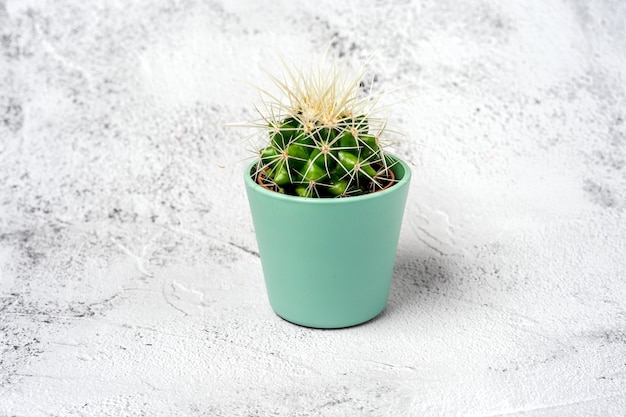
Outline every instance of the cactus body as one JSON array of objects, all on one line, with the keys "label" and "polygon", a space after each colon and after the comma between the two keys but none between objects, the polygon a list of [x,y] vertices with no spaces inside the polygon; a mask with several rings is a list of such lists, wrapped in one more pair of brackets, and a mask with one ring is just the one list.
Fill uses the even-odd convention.
[{"label": "cactus body", "polygon": [[282,90],[289,103],[277,102],[274,95],[270,95],[271,101],[264,103],[269,115],[262,115],[265,124],[260,126],[266,134],[264,143],[259,147],[256,173],[259,183],[278,192],[303,197],[344,197],[365,194],[385,188],[393,183],[393,175],[381,144],[386,120],[373,117],[373,105],[378,101],[370,95],[364,98],[358,97],[362,91],[361,74],[348,80],[344,73],[333,66],[331,70],[325,71],[320,67],[316,73],[305,75],[300,71],[288,71],[289,78],[281,79],[273,77],[274,82]]}]

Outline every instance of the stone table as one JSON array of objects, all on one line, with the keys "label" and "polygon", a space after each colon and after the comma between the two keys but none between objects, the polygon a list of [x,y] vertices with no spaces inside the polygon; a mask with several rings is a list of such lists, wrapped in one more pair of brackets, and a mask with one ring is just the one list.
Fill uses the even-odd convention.
[{"label": "stone table", "polygon": [[[626,2],[612,1],[499,2],[494,0],[358,2],[239,2],[188,0],[111,2],[0,0],[0,416],[353,416],[626,416]],[[391,91],[390,124],[406,134],[393,150],[413,164],[413,176],[387,309],[376,319],[358,327],[330,331],[302,328],[279,319],[269,307],[241,174],[250,154],[246,129],[230,129],[224,124],[254,119],[257,92],[246,84],[268,85],[267,73],[281,68],[280,58],[303,63],[320,56],[329,45],[329,55],[351,66],[369,59],[366,76],[376,91]]]}]

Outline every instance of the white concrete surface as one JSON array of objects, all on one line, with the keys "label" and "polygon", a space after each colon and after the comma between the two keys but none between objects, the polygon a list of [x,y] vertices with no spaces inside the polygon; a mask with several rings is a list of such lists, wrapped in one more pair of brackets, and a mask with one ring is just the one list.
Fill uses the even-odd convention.
[{"label": "white concrete surface", "polygon": [[[560,416],[626,416],[626,2],[593,0],[501,1],[287,2],[174,0],[157,2],[0,0],[0,416]],[[378,88],[389,89],[412,82],[397,98],[414,97],[396,106],[390,121],[409,136],[396,151],[415,165],[388,309],[367,325],[333,332],[300,328],[279,319],[269,308],[241,176],[247,131],[222,128],[223,123],[252,119],[256,93],[237,80],[268,85],[262,68],[277,69],[277,53],[299,60],[318,55],[335,35],[332,53],[356,64],[376,51],[369,68]]]}]

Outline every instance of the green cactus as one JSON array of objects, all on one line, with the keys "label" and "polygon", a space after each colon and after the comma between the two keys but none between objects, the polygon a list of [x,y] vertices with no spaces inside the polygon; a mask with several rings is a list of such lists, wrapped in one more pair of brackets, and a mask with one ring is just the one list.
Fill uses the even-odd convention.
[{"label": "green cactus", "polygon": [[265,140],[258,150],[258,162],[254,173],[259,183],[277,192],[304,197],[344,197],[365,194],[385,188],[393,183],[394,179],[389,160],[385,155],[382,137],[387,120],[373,116],[378,97],[368,96],[360,98],[362,71],[351,80],[334,65],[329,69],[320,68],[316,71],[306,75],[301,71],[288,71],[289,82],[271,77],[289,103],[278,100],[275,95],[264,93],[271,99],[264,102],[268,115],[261,114],[263,119],[257,126],[263,128]]}]

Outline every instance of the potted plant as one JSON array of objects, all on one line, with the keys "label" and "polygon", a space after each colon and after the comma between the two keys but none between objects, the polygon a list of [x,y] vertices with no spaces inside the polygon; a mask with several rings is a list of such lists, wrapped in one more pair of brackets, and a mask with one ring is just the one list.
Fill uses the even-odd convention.
[{"label": "potted plant", "polygon": [[256,160],[245,168],[244,177],[261,259],[270,305],[279,316],[293,323],[314,328],[338,328],[356,325],[376,317],[384,308],[387,302],[400,230],[411,174],[409,166],[399,158],[386,152],[386,118],[377,115],[379,97],[363,90],[363,67],[354,77],[348,77],[348,72],[336,64],[326,66],[323,59],[320,66],[308,72],[288,66],[284,77],[270,76],[281,94],[275,95],[261,89],[263,105],[259,110],[262,119],[252,124],[261,128],[263,143],[259,145]]}]

